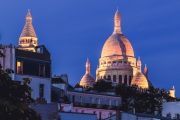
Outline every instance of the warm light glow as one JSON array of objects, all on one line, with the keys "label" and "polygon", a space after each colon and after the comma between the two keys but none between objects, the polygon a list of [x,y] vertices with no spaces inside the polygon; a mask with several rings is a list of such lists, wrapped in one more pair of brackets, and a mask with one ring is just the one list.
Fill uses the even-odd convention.
[{"label": "warm light glow", "polygon": [[19,49],[26,50],[34,52],[36,51],[35,48],[37,45],[38,47],[38,39],[35,32],[34,28],[32,24],[32,17],[30,11],[28,11],[26,18],[26,20],[23,30],[19,39]]},{"label": "warm light glow", "polygon": [[173,97],[174,99],[175,97],[175,90],[174,85],[169,91],[169,96]]},{"label": "warm light glow", "polygon": [[23,74],[23,63],[19,61],[17,61],[16,66],[16,70],[17,74]]}]

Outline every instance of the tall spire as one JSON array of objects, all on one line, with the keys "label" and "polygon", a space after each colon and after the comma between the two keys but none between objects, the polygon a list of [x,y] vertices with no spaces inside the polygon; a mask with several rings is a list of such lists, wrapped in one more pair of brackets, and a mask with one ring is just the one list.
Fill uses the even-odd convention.
[{"label": "tall spire", "polygon": [[90,62],[88,58],[87,57],[86,66],[86,74],[90,74]]},{"label": "tall spire", "polygon": [[140,58],[141,57],[138,57],[137,66],[137,68],[138,72],[142,72],[141,68],[142,64]]},{"label": "tall spire", "polygon": [[30,10],[29,9],[26,16],[26,20],[25,25],[22,32],[20,37],[33,37],[37,38],[34,28],[32,24],[32,18]]},{"label": "tall spire", "polygon": [[27,50],[32,51],[36,52],[35,51],[35,47],[38,46],[38,39],[35,32],[32,22],[32,18],[30,10],[28,10],[25,21],[25,24],[19,39],[19,49]]},{"label": "tall spire", "polygon": [[26,16],[26,21],[28,22],[32,22],[32,18],[31,13],[29,8],[28,11],[28,12]]},{"label": "tall spire", "polygon": [[121,33],[121,18],[119,10],[117,8],[114,18],[114,33]]}]

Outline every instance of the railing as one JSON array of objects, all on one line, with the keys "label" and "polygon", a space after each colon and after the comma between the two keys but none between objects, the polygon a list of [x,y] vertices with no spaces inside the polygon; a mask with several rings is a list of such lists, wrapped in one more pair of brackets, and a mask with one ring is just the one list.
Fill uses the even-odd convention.
[{"label": "railing", "polygon": [[104,109],[115,110],[119,108],[117,106],[113,106],[112,104],[112,106],[100,104],[96,104],[86,103],[74,102],[73,105],[75,107],[82,107],[91,108]]}]

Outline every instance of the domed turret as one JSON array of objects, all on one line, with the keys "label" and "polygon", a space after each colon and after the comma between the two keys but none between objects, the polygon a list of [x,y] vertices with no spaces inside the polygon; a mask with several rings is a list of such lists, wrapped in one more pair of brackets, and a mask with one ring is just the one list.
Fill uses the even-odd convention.
[{"label": "domed turret", "polygon": [[175,98],[175,87],[173,86],[169,91],[169,96]]},{"label": "domed turret", "polygon": [[142,74],[141,67],[142,64],[140,58],[138,58],[137,65],[137,74],[136,72],[135,77],[134,75],[131,83],[131,85],[135,85],[139,87],[139,88],[148,89],[149,88],[149,84],[147,79],[143,73]]},{"label": "domed turret", "polygon": [[87,87],[93,87],[93,85],[95,81],[94,79],[90,73],[90,63],[89,59],[87,59],[86,66],[86,72],[84,76],[82,78],[80,82],[80,86]]}]

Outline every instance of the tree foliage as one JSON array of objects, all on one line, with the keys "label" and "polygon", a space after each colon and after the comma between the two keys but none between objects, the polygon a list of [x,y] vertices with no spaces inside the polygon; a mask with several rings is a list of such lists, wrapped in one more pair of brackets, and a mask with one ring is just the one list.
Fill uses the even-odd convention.
[{"label": "tree foliage", "polygon": [[104,80],[99,80],[94,84],[93,89],[98,91],[99,92],[105,92],[111,89],[112,89],[112,83],[111,82],[107,82]]},{"label": "tree foliage", "polygon": [[27,85],[30,83],[30,79],[24,79],[23,85],[18,82],[13,81],[9,75],[8,70],[6,71],[2,70],[2,68],[0,68],[0,119],[3,120],[38,120],[42,119],[40,117],[33,109],[29,108],[29,103],[32,102],[31,95],[31,88]]},{"label": "tree foliage", "polygon": [[121,109],[125,111],[132,111],[133,108],[135,108],[136,112],[143,113],[153,114],[155,110],[156,111],[161,112],[162,104],[164,100],[167,101],[174,101],[175,99],[169,96],[168,92],[167,91],[163,89],[155,88],[152,87],[146,90],[141,89],[136,86],[127,86],[122,84],[118,84],[120,85],[116,86],[116,94],[122,96],[122,105]]}]

